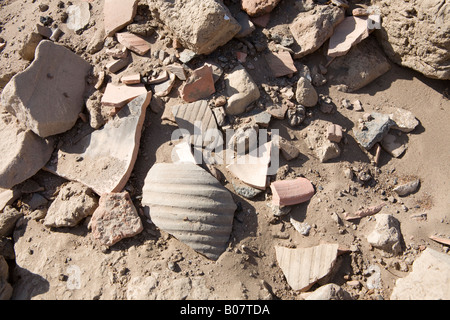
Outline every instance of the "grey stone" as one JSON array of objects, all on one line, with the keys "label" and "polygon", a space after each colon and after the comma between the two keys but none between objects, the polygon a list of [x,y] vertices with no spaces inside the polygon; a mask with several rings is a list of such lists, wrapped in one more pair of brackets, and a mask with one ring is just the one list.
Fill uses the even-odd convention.
[{"label": "grey stone", "polygon": [[397,129],[403,132],[408,133],[412,131],[418,126],[419,122],[411,111],[406,110],[401,108],[395,108],[392,113],[388,114],[394,123],[392,127],[393,129]]},{"label": "grey stone", "polygon": [[234,189],[236,193],[248,199],[252,199],[263,192],[262,190],[257,189],[235,180],[233,180],[232,183]]},{"label": "grey stone", "polygon": [[392,156],[397,158],[401,156],[406,150],[408,146],[403,142],[404,138],[399,136],[388,133],[383,139],[381,143],[382,148],[388,152]]},{"label": "grey stone", "polygon": [[368,150],[372,148],[376,143],[381,141],[385,137],[389,130],[394,124],[389,115],[382,114],[378,113],[371,113],[372,120],[364,122],[364,127],[361,129],[354,128],[353,131],[355,137],[358,143],[364,148]]},{"label": "grey stone", "polygon": [[402,235],[400,229],[400,223],[396,218],[389,214],[377,214],[376,217],[376,225],[374,230],[367,236],[367,240],[370,244],[376,248],[380,249],[389,254],[398,255],[402,250],[401,245]]},{"label": "grey stone", "polygon": [[234,16],[237,21],[241,27],[241,30],[234,36],[237,38],[243,38],[250,35],[255,29],[255,25],[253,23],[249,18],[249,17],[245,12],[241,11],[240,11]]},{"label": "grey stone", "polygon": [[393,189],[393,191],[397,193],[400,196],[406,196],[410,194],[415,192],[418,188],[420,184],[420,179],[417,179],[412,181],[398,186]]},{"label": "grey stone", "polygon": [[83,96],[86,84],[86,77],[91,67],[89,63],[68,49],[47,40],[42,40],[36,50],[36,58],[26,70],[15,75],[9,82],[4,89],[1,96],[1,103],[7,111],[16,116],[19,121],[39,136],[46,137],[64,132],[72,128],[84,106]]}]

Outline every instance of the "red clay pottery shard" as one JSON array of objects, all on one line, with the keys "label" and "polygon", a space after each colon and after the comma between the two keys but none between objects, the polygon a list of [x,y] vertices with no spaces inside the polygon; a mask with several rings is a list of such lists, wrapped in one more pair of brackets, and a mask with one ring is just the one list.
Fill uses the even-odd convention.
[{"label": "red clay pottery shard", "polygon": [[186,244],[196,251],[213,260],[217,260],[225,250],[232,230],[233,219],[236,206],[230,192],[215,178],[201,167],[191,163],[157,163],[149,171],[145,179],[143,190],[142,205],[147,206],[151,220],[159,228],[171,234],[180,241]]},{"label": "red clay pottery shard", "polygon": [[134,74],[128,75],[122,77],[121,80],[121,82],[127,85],[139,84],[141,81],[141,77],[139,73]]},{"label": "red clay pottery shard", "polygon": [[120,193],[106,193],[101,195],[98,207],[94,212],[88,226],[92,231],[92,236],[102,244],[109,247],[121,240],[125,238],[132,237],[143,231],[143,224],[131,199],[127,191]]},{"label": "red clay pottery shard", "polygon": [[364,209],[359,210],[353,213],[354,214],[346,213],[345,212],[344,219],[346,220],[350,220],[359,219],[366,216],[370,216],[375,214],[379,212],[385,205],[383,202],[382,204]]},{"label": "red clay pottery shard", "polygon": [[242,9],[250,16],[260,16],[269,13],[277,6],[280,1],[281,0],[242,0]]},{"label": "red clay pottery shard", "polygon": [[116,85],[112,83],[108,83],[104,93],[101,100],[102,105],[112,107],[119,108],[123,106],[138,96],[147,93],[147,90],[143,84],[129,86],[127,85]]},{"label": "red clay pottery shard", "polygon": [[264,56],[272,72],[275,77],[280,77],[293,74],[297,71],[290,53],[286,51],[281,51],[277,53],[269,53]]},{"label": "red clay pottery shard", "polygon": [[116,31],[120,30],[133,21],[137,11],[138,0],[104,0],[104,25],[106,37],[110,37],[114,35]]},{"label": "red clay pottery shard", "polygon": [[86,77],[91,67],[89,63],[79,56],[63,46],[59,45],[47,40],[42,40],[36,49],[35,59],[28,68],[14,76],[3,89],[1,97],[1,104],[7,111],[15,116],[20,122],[39,136],[44,138],[67,131],[72,128],[84,106],[83,96],[86,85]]},{"label": "red clay pottery shard", "polygon": [[150,49],[150,43],[142,38],[132,33],[128,32],[124,32],[120,33],[117,33],[116,35],[118,42],[125,46],[128,49],[138,54],[139,55],[145,55]]},{"label": "red clay pottery shard", "polygon": [[332,270],[335,264],[338,253],[338,244],[319,244],[321,245],[307,248],[299,248],[293,249],[279,246],[275,246],[276,256],[279,265],[285,276],[288,283],[293,290],[307,291],[310,288],[318,281],[328,275]]},{"label": "red clay pottery shard", "polygon": [[138,153],[143,124],[145,119],[146,109],[150,102],[152,94],[147,92],[136,98],[120,109],[116,116],[108,121],[103,127],[87,135],[82,131],[74,138],[69,136],[67,141],[63,139],[63,143],[61,147],[47,165],[45,169],[68,180],[78,181],[89,187],[99,194],[122,191],[131,175]]},{"label": "red clay pottery shard", "polygon": [[368,26],[367,17],[363,17],[349,16],[344,19],[339,25],[337,25],[332,36],[330,37],[328,51],[328,56],[333,57],[341,56],[346,54],[351,48],[353,46],[360,42],[369,36],[369,31]]},{"label": "red clay pottery shard", "polygon": [[194,70],[191,76],[180,89],[180,94],[184,101],[189,102],[193,102],[198,100],[207,98],[216,91],[215,90],[213,76],[212,67],[208,65],[204,65],[204,66]]},{"label": "red clay pottery shard", "polygon": [[270,186],[273,195],[272,202],[275,205],[280,206],[293,205],[309,201],[314,194],[314,188],[309,180],[305,178],[300,177],[293,180],[282,180],[273,182]]}]

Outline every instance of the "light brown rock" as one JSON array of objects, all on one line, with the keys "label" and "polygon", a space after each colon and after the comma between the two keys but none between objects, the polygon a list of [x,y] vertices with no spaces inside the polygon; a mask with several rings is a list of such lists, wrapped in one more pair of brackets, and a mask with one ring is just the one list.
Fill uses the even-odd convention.
[{"label": "light brown rock", "polygon": [[9,189],[31,177],[37,173],[46,163],[50,158],[53,151],[53,142],[39,137],[30,130],[21,128],[16,118],[10,115],[4,114],[0,116],[0,152],[1,156],[0,167],[0,187]]},{"label": "light brown rock", "polygon": [[142,222],[128,192],[119,193],[110,193],[102,194],[99,200],[99,206],[94,212],[88,226],[92,231],[92,236],[102,244],[109,247],[123,239],[126,238],[132,237],[142,232],[143,228]]},{"label": "light brown rock", "polygon": [[332,36],[335,26],[344,20],[345,17],[343,8],[336,7],[331,5],[317,5],[313,10],[300,13],[289,27],[293,36],[300,47],[300,51],[296,52],[295,58],[299,59],[317,50],[324,44],[326,40]]},{"label": "light brown rock", "polygon": [[368,22],[366,17],[349,16],[345,18],[342,22],[335,27],[333,35],[330,37],[328,49],[328,56],[333,57],[341,56],[346,54],[351,48],[353,46],[360,42],[369,36]]},{"label": "light brown rock", "polygon": [[231,73],[227,74],[225,77],[226,88],[225,91],[228,98],[227,103],[226,109],[226,113],[230,115],[237,115],[243,113],[249,104],[259,99],[260,93],[258,87],[249,74],[242,65],[239,65],[233,69]]},{"label": "light brown rock", "polygon": [[299,104],[306,107],[314,107],[318,102],[319,97],[317,92],[311,82],[307,79],[303,77],[300,77],[297,83],[296,92],[296,99]]},{"label": "light brown rock", "polygon": [[110,37],[133,21],[137,11],[138,0],[105,0],[104,5],[104,9],[103,13],[104,19],[104,26],[106,37]]},{"label": "light brown rock", "polygon": [[2,92],[1,103],[8,112],[16,116],[19,121],[39,136],[46,137],[64,132],[72,128],[84,106],[83,96],[86,84],[85,78],[91,68],[90,64],[67,48],[47,40],[42,40],[36,50],[36,57],[32,64],[25,70],[15,75],[9,82]]},{"label": "light brown rock", "polygon": [[234,19],[227,7],[221,2],[213,0],[205,0],[201,1],[193,0],[176,0],[172,1],[158,0],[148,0],[148,4],[151,10],[157,12],[161,21],[168,27],[185,48],[189,49],[198,54],[210,54],[217,48],[225,44],[230,40],[240,31],[241,27],[238,22]]},{"label": "light brown rock", "polygon": [[277,6],[280,1],[281,0],[242,0],[242,8],[249,16],[256,17],[269,13]]}]

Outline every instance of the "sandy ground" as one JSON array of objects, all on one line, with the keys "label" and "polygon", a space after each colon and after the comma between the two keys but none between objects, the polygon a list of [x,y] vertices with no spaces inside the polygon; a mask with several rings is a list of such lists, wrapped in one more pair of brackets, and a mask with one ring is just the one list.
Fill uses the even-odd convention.
[{"label": "sandy ground", "polygon": [[[251,200],[238,196],[230,182],[233,178],[224,166],[217,166],[226,178],[221,182],[232,192],[235,201],[240,203],[243,209],[236,213],[228,250],[215,262],[206,259],[172,237],[154,227],[143,216],[145,231],[136,237],[123,240],[108,251],[102,251],[93,241],[85,223],[75,228],[47,232],[40,223],[32,221],[20,230],[31,241],[27,246],[51,244],[53,237],[65,237],[78,241],[77,250],[71,253],[72,258],[91,255],[90,250],[116,268],[120,256],[120,266],[130,271],[118,283],[114,295],[104,292],[96,297],[120,299],[126,298],[126,289],[132,277],[158,271],[168,287],[172,285],[171,280],[183,277],[200,278],[208,290],[207,298],[232,299],[301,299],[305,297],[289,287],[276,260],[274,246],[308,247],[324,243],[338,243],[340,247],[358,250],[339,257],[339,266],[327,281],[339,284],[357,299],[389,299],[396,279],[406,276],[414,259],[427,246],[442,252],[449,249],[429,239],[431,235],[450,236],[450,184],[450,147],[448,143],[450,107],[448,92],[450,82],[430,79],[412,70],[393,64],[391,70],[370,84],[354,93],[344,93],[326,85],[317,88],[318,93],[328,94],[337,106],[337,113],[324,115],[317,107],[309,109],[310,115],[300,127],[290,127],[286,120],[272,120],[269,128],[280,129],[280,135],[292,141],[301,151],[299,158],[289,161],[280,158],[280,165],[289,165],[288,178],[301,174],[313,183],[317,192],[309,202],[294,206],[290,214],[281,218],[274,218],[267,206],[270,189]],[[341,107],[340,102],[343,98],[361,101],[365,112],[388,112],[388,107],[399,107],[412,111],[421,124],[412,132],[407,134],[408,148],[403,156],[395,159],[383,151],[377,167],[352,137],[352,130],[362,113]],[[146,174],[155,162],[170,162],[170,152],[173,147],[170,138],[177,125],[161,120],[162,112],[156,113],[148,109],[139,155],[129,184],[132,196],[137,206]],[[17,56],[21,41],[32,29],[42,13],[38,9],[39,1],[1,1],[0,16],[3,29],[0,34],[8,43],[1,53],[1,69],[19,70],[25,63]],[[401,256],[388,257],[368,244],[366,238],[376,223],[373,218],[365,218],[352,222],[335,223],[331,213],[344,214],[383,202],[387,203],[381,212],[393,214],[400,222],[404,245]],[[322,128],[326,122],[340,123],[346,132],[347,144],[342,144],[342,156],[325,163],[320,163],[304,141],[304,133],[310,128]],[[91,9],[91,26],[78,36],[60,24],[65,34],[59,41],[92,62],[104,63],[101,52],[92,57],[83,51],[87,41],[101,25],[102,5],[94,2]],[[420,189],[409,197],[400,198],[393,193],[394,181],[408,181],[413,177],[421,179]],[[284,1],[276,9],[266,31],[272,29],[285,30],[292,16],[280,16],[293,1]],[[368,277],[364,272],[373,263],[381,267],[382,289],[368,290],[365,286]],[[365,185],[345,177],[343,172],[345,168],[370,171],[373,178],[370,183]],[[64,181],[42,170],[33,178],[50,192]],[[230,55],[238,41],[234,40],[208,57],[195,58],[189,65],[193,69],[207,59],[215,59],[220,55]],[[269,82],[267,65],[248,71],[257,83],[278,84]],[[290,217],[313,226],[308,236],[303,236],[296,231],[290,222]],[[319,51],[299,61],[312,67],[312,61],[326,61],[323,52]],[[142,58],[133,55],[134,61],[127,71],[148,68]],[[49,261],[60,261],[69,254],[61,249],[50,256]],[[152,36],[152,51],[166,46],[166,42]],[[59,17],[55,1],[51,1],[50,9],[44,14]],[[165,106],[174,105],[182,101],[172,93]],[[92,298],[92,295],[74,294],[60,296],[67,298]],[[167,269],[167,261],[174,261],[178,267],[174,271]],[[354,288],[346,283],[350,280],[359,280],[362,285]],[[15,285],[15,298],[20,297],[21,285]],[[426,213],[426,221],[410,217]],[[258,27],[254,34],[264,36],[263,30]],[[262,58],[257,55],[254,62],[257,66]],[[44,293],[43,298],[51,298],[53,293]],[[15,249],[26,250],[23,243]],[[167,52],[175,52],[174,48],[167,48]],[[102,279],[91,279],[101,284]]]}]

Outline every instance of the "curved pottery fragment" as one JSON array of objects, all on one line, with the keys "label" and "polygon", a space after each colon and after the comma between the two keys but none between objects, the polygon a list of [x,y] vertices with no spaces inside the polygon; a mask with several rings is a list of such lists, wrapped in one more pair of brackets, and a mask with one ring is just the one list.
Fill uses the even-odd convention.
[{"label": "curved pottery fragment", "polygon": [[217,179],[200,167],[191,163],[157,163],[148,172],[143,189],[142,204],[149,207],[150,218],[157,227],[169,233],[198,252],[213,260],[218,259],[225,249],[231,232],[234,214],[236,206],[229,191],[221,185]]}]

